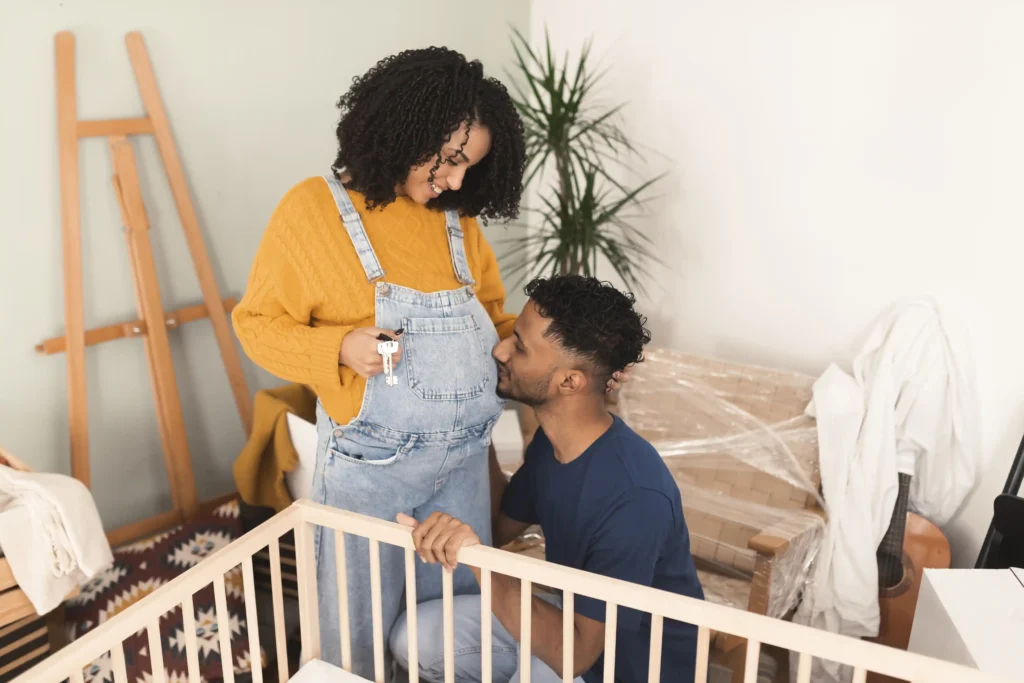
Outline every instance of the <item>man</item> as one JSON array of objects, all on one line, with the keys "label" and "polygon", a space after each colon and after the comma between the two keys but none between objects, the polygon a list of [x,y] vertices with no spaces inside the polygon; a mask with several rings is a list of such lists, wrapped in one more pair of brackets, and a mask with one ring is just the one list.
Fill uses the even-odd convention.
[{"label": "man", "polygon": [[[612,374],[642,360],[643,347],[650,339],[642,317],[633,309],[634,298],[590,277],[564,276],[535,280],[527,286],[528,301],[511,337],[497,346],[493,354],[499,365],[498,394],[534,407],[541,426],[525,455],[525,462],[508,483],[492,533],[496,547],[509,543],[533,523],[543,528],[548,561],[701,599],[703,592],[696,575],[677,486],[656,450],[605,408],[605,385]],[[455,679],[461,683],[481,680],[481,647],[492,647],[493,681],[501,683],[519,679],[520,582],[510,577],[492,574],[493,643],[480,644],[480,596],[462,596],[455,598]],[[559,600],[533,597],[531,678],[537,683],[561,680],[563,618]],[[436,513],[420,524],[403,514],[398,521],[414,528],[413,538],[422,560],[453,570],[459,548],[480,542],[475,532],[459,520]],[[604,602],[576,595],[573,675],[588,683],[603,681]],[[649,663],[650,616],[620,607],[618,617],[614,679],[627,683],[646,683]],[[661,681],[693,681],[696,644],[696,627],[665,619],[662,654]],[[438,600],[418,606],[419,661],[422,679],[443,682],[442,604]],[[408,633],[404,615],[390,634],[390,646],[397,661],[408,666]]]}]

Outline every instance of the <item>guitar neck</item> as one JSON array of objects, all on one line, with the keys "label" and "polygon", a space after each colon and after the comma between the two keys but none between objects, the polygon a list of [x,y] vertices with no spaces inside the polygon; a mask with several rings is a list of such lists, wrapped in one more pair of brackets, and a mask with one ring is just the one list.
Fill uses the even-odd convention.
[{"label": "guitar neck", "polygon": [[899,485],[897,499],[889,526],[877,550],[876,556],[879,572],[879,584],[881,588],[887,588],[897,584],[902,577],[903,569],[902,557],[909,501],[911,474],[898,473]]}]

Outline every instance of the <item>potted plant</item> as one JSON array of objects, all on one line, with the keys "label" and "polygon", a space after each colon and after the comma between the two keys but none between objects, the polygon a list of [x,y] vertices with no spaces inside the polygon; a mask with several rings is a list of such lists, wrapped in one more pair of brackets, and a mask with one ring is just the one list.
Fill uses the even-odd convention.
[{"label": "potted plant", "polygon": [[607,106],[596,101],[597,88],[605,72],[591,69],[589,40],[571,67],[566,53],[560,66],[554,56],[547,31],[543,55],[538,55],[518,30],[512,29],[516,63],[512,74],[513,98],[524,122],[527,156],[525,184],[539,205],[526,210],[533,219],[522,234],[500,241],[511,246],[504,255],[505,275],[519,285],[529,276],[550,273],[595,275],[603,258],[628,289],[639,292],[644,290],[643,276],[646,263],[657,261],[649,249],[650,241],[632,222],[649,199],[648,192],[661,176],[628,185],[618,179],[626,169],[643,159],[619,125],[622,104]]},{"label": "potted plant", "polygon": [[[504,276],[512,286],[521,286],[527,277],[548,274],[580,274],[594,277],[605,262],[631,291],[642,292],[646,264],[658,261],[649,249],[650,239],[632,222],[650,199],[649,192],[660,176],[629,184],[619,180],[627,169],[643,159],[619,125],[623,104],[603,105],[596,97],[604,72],[593,70],[590,55],[591,41],[587,41],[571,67],[567,53],[558,64],[546,30],[542,55],[534,51],[519,30],[513,29],[512,41],[517,61],[511,75],[514,102],[524,121],[527,158],[525,184],[537,206],[527,209],[526,215],[532,218],[524,231],[500,242],[510,246],[502,256]],[[534,412],[524,406],[517,406],[525,440],[531,439],[538,423]]]}]

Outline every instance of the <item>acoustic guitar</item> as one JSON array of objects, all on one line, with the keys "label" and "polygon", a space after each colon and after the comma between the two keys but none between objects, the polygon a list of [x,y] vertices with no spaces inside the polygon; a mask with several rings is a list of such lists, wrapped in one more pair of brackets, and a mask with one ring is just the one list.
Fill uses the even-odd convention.
[{"label": "acoustic guitar", "polygon": [[[950,547],[946,538],[938,527],[924,518],[908,510],[911,475],[900,473],[898,496],[890,525],[876,553],[879,581],[880,628],[878,636],[867,640],[903,650],[907,650],[924,568],[949,568],[951,561]],[[895,683],[900,680],[872,672],[868,677],[869,683]]]}]

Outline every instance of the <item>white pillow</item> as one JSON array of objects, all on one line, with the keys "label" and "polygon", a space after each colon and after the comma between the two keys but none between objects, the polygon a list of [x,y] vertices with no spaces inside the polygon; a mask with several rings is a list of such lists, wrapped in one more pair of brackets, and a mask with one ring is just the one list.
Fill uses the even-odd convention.
[{"label": "white pillow", "polygon": [[524,446],[518,413],[515,409],[506,409],[502,413],[492,433],[492,442],[495,448],[498,461],[500,465],[517,465],[522,462]]},{"label": "white pillow", "polygon": [[311,423],[292,413],[287,413],[287,422],[292,443],[299,457],[299,462],[295,469],[285,474],[285,482],[291,496],[295,500],[309,496],[311,489],[316,460],[316,454],[318,437],[315,424]]}]

